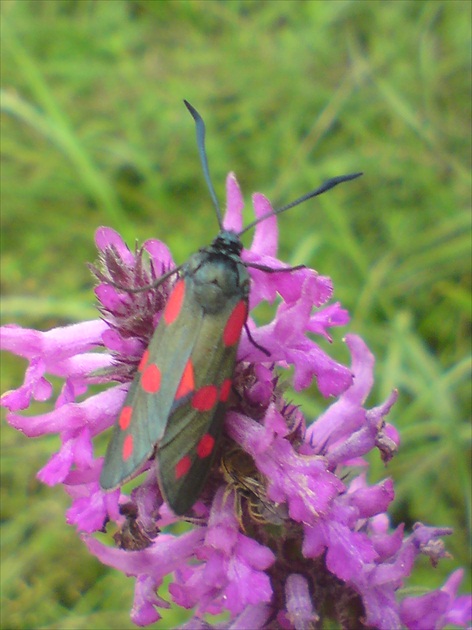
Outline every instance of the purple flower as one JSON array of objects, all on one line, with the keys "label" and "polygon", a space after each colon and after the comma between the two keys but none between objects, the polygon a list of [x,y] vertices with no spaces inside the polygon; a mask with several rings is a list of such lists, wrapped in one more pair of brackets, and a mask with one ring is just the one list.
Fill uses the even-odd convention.
[{"label": "purple flower", "polygon": [[[132,293],[114,287],[144,288],[175,266],[165,245],[152,239],[132,253],[113,229],[99,228],[96,237],[101,266],[92,268],[99,281],[96,291],[101,319],[43,332],[5,325],[1,330],[1,347],[29,360],[23,385],[2,397],[9,423],[32,438],[52,432],[60,436],[61,446],[37,476],[48,485],[62,483],[72,499],[66,520],[77,527],[90,551],[104,563],[136,577],[135,598],[130,616],[137,625],[146,625],[160,619],[159,609],[170,605],[157,594],[166,575],[173,574],[169,592],[174,602],[195,612],[186,628],[208,628],[203,615],[227,612],[230,620],[223,627],[237,629],[275,627],[300,629],[333,625],[377,628],[381,630],[439,628],[451,623],[464,626],[470,621],[470,598],[456,594],[463,573],[455,572],[441,589],[416,597],[401,597],[400,590],[420,553],[429,557],[434,566],[446,554],[441,537],[452,531],[418,524],[405,537],[402,525],[392,531],[386,514],[395,494],[390,478],[370,487],[366,480],[367,461],[363,457],[376,448],[385,463],[394,456],[400,442],[396,431],[385,419],[396,399],[395,391],[380,405],[368,410],[364,405],[373,384],[374,358],[359,336],[345,336],[352,359],[350,368],[333,361],[314,340],[317,335],[331,342],[330,328],[348,323],[348,315],[337,302],[329,304],[333,291],[331,280],[307,268],[287,273],[266,273],[248,266],[251,277],[250,307],[279,300],[273,321],[258,328],[250,317],[248,324],[254,344],[243,331],[233,383],[236,394],[226,415],[222,452],[193,511],[192,528],[181,535],[163,530],[178,519],[165,504],[152,461],[143,465],[144,479],[128,496],[121,488],[106,494],[98,481],[104,458],[94,458],[94,438],[116,422],[133,376],[156,327],[175,280],[173,275],[156,288]],[[315,381],[322,395],[337,397],[307,429],[302,411],[285,399],[284,368],[293,368],[293,386],[300,391]],[[277,268],[277,221],[273,216],[257,225],[251,248],[242,252],[244,262]],[[243,200],[235,177],[228,176],[225,228],[241,231]],[[49,374],[64,379],[53,410],[33,417],[20,414],[34,401],[47,401],[53,394]],[[269,200],[258,193],[252,197],[257,218],[271,211]],[[115,523],[114,546],[104,545],[96,536]],[[103,390],[87,395],[90,386],[99,384]]]},{"label": "purple flower", "polygon": [[452,574],[441,589],[416,597],[407,597],[402,601],[400,612],[402,621],[406,627],[416,630],[429,630],[429,628],[441,628],[449,624],[464,626],[471,620],[472,599],[470,595],[457,596],[457,591],[463,576],[463,570],[459,569]]}]

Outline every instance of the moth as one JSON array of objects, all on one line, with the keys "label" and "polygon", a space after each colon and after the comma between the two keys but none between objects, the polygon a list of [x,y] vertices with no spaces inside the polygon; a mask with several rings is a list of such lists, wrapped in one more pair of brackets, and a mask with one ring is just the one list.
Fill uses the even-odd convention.
[{"label": "moth", "polygon": [[[230,394],[239,341],[248,316],[250,281],[247,266],[267,272],[289,272],[299,267],[276,269],[241,261],[242,234],[270,216],[283,212],[344,182],[358,177],[361,172],[330,179],[318,188],[270,214],[260,217],[238,233],[224,229],[221,213],[210,177],[205,147],[205,124],[193,105],[184,101],[196,124],[197,143],[204,175],[217,215],[220,231],[211,244],[201,249],[184,264],[162,275],[152,287],[158,286],[173,274],[178,276],[149,345],[144,353],[113,432],[106,454],[99,485],[105,490],[114,489],[130,479],[154,453],[158,463],[158,479],[163,496],[176,515],[187,514],[200,495],[212,465],[220,438],[228,399]],[[245,327],[250,340],[258,347]]]}]

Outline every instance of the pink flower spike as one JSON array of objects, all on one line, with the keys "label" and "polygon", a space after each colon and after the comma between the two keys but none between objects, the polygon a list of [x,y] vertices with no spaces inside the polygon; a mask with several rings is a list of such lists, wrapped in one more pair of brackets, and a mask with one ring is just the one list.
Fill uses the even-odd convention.
[{"label": "pink flower spike", "polygon": [[[276,215],[255,225],[252,246],[240,252],[236,236],[223,232],[219,240],[177,271],[167,245],[153,238],[131,250],[115,230],[101,226],[95,236],[100,261],[90,269],[97,278],[98,319],[41,332],[12,325],[1,327],[1,348],[27,360],[24,382],[1,398],[9,424],[30,438],[56,434],[58,446],[36,476],[46,485],[62,484],[71,501],[65,518],[81,535],[87,548],[99,561],[135,579],[135,593],[129,616],[138,627],[158,622],[170,604],[161,595],[162,584],[175,605],[194,612],[184,628],[270,629],[303,630],[314,627],[439,630],[452,623],[464,627],[470,622],[470,597],[456,595],[463,573],[455,572],[443,586],[418,597],[404,597],[402,590],[419,555],[426,555],[434,566],[448,556],[443,540],[452,530],[416,524],[409,533],[402,524],[392,529],[388,513],[395,494],[391,477],[369,484],[369,452],[387,464],[400,446],[398,431],[387,420],[398,395],[394,390],[383,403],[365,407],[374,383],[374,356],[361,338],[349,333],[345,338],[352,365],[344,365],[330,356],[332,327],[345,325],[350,317],[340,304],[331,302],[334,291],[332,280],[307,267],[293,270],[276,258],[278,239]],[[233,173],[226,180],[227,201],[224,228],[239,234],[243,228],[243,196]],[[314,388],[329,400],[317,417],[306,417],[305,410],[292,402],[291,387],[310,397]],[[275,305],[275,316],[259,327],[253,308],[265,301]],[[271,203],[258,192],[252,197],[256,219],[272,212]],[[221,287],[226,291],[220,311],[212,312],[208,296]],[[176,516],[173,494],[193,501],[186,514]],[[100,476],[110,468],[118,481],[100,485]],[[104,459],[103,432],[115,436]],[[207,615],[221,615],[226,619],[212,627]],[[246,286],[250,311],[246,321]]]}]

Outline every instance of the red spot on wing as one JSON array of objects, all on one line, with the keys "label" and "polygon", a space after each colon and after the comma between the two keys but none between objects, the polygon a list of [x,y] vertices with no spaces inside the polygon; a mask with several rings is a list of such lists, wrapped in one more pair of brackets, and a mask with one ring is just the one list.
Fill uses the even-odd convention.
[{"label": "red spot on wing", "polygon": [[130,434],[125,437],[123,444],[122,452],[123,460],[127,460],[131,455],[133,451],[133,436]]},{"label": "red spot on wing", "polygon": [[215,438],[209,434],[205,434],[200,440],[197,446],[196,451],[199,458],[205,458],[209,456],[212,452],[215,444]]},{"label": "red spot on wing", "polygon": [[143,354],[138,367],[138,371],[141,372],[143,371],[147,363],[149,356],[149,349],[146,349]]},{"label": "red spot on wing", "polygon": [[226,402],[229,396],[231,389],[232,383],[232,379],[225,379],[222,384],[221,386],[220,393],[220,401],[222,402]]},{"label": "red spot on wing", "polygon": [[159,390],[161,383],[161,372],[157,365],[153,364],[149,364],[145,369],[142,375],[141,380],[141,385],[144,391],[148,393],[155,393]]},{"label": "red spot on wing", "polygon": [[181,398],[194,391],[195,386],[194,377],[194,372],[193,365],[191,359],[189,359],[184,369],[176,394],[175,398],[177,399]]},{"label": "red spot on wing", "polygon": [[121,411],[119,418],[119,425],[122,430],[126,430],[129,427],[133,410],[134,409],[130,406],[125,406]]},{"label": "red spot on wing", "polygon": [[180,313],[184,297],[185,291],[185,281],[182,279],[176,283],[165,307],[163,315],[165,323],[169,325],[176,320]]},{"label": "red spot on wing", "polygon": [[191,402],[191,406],[195,409],[199,411],[208,411],[213,408],[216,403],[218,399],[218,390],[216,386],[212,385],[208,385],[200,388],[194,395]]},{"label": "red spot on wing", "polygon": [[175,467],[175,475],[176,479],[178,479],[184,475],[187,474],[191,466],[191,460],[189,456],[185,454],[185,456],[181,458]]},{"label": "red spot on wing", "polygon": [[223,332],[223,343],[227,346],[231,346],[237,343],[240,338],[242,328],[246,321],[247,317],[247,301],[241,300],[234,308],[227,322]]}]

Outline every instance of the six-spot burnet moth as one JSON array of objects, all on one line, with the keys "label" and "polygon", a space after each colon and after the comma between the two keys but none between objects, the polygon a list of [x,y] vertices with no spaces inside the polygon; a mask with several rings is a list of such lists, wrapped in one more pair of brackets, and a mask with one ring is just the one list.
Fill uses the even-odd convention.
[{"label": "six-spot burnet moth", "polygon": [[224,229],[221,213],[210,177],[205,148],[205,126],[199,114],[188,102],[184,101],[196,124],[197,142],[205,179],[217,214],[220,231],[210,246],[201,249],[184,264],[162,275],[152,286],[156,287],[174,274],[178,276],[148,348],[144,353],[120,414],[108,447],[100,479],[100,486],[106,490],[114,489],[130,478],[155,453],[157,458],[159,484],[164,497],[175,514],[185,515],[198,499],[210,469],[222,429],[227,400],[230,394],[238,344],[247,319],[250,282],[247,267],[254,267],[267,273],[278,271],[289,272],[296,268],[274,269],[242,262],[241,235],[269,216],[283,212],[344,182],[358,177],[361,172],[331,179],[315,190],[271,213],[260,217],[238,233]]}]

